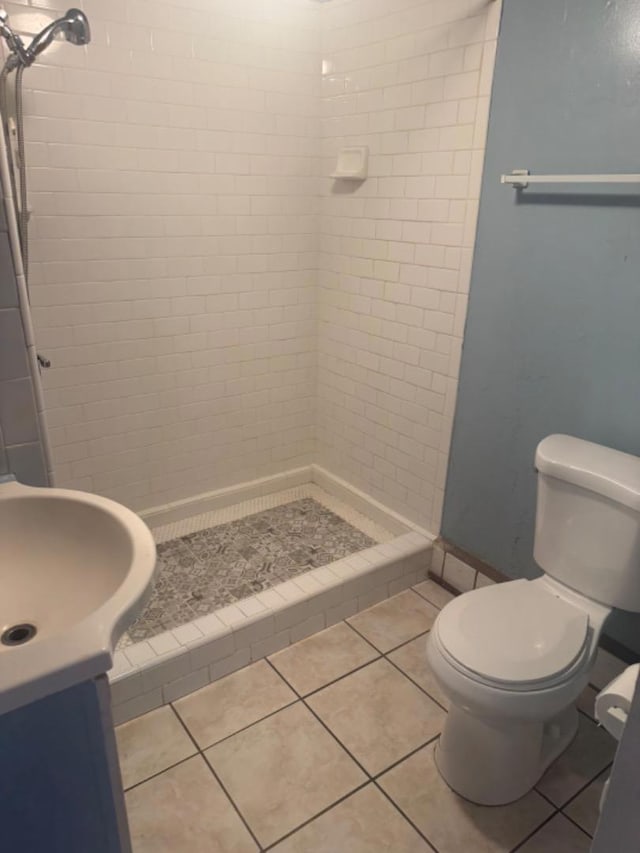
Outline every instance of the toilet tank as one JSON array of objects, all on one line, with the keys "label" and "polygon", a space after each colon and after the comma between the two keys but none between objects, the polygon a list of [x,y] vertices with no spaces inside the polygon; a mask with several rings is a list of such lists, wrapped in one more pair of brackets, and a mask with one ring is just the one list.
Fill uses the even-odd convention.
[{"label": "toilet tank", "polygon": [[640,458],[565,435],[553,435],[544,439],[537,448],[536,457],[538,483],[534,554],[536,562],[544,572],[569,587],[598,602],[632,612],[640,612]]}]

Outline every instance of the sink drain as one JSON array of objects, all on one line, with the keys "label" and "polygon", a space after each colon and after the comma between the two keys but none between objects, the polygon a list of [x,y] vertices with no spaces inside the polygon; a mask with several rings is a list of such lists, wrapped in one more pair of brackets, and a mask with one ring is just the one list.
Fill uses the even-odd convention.
[{"label": "sink drain", "polygon": [[36,627],[31,624],[25,623],[12,626],[5,630],[0,637],[0,642],[5,645],[12,646],[22,645],[30,640],[36,635],[37,631]]}]

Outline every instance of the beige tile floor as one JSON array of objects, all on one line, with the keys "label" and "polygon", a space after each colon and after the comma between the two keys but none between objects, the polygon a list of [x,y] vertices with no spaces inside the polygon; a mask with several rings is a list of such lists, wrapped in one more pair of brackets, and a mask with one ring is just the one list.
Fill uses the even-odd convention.
[{"label": "beige tile floor", "polygon": [[558,853],[587,853],[596,824],[598,799],[615,751],[615,742],[591,719],[593,697],[588,691],[582,699],[579,732],[574,743],[528,795],[510,806],[486,809],[461,800],[441,781],[433,762],[433,747],[446,717],[446,701],[428,669],[424,652],[425,637],[438,611],[452,596],[429,580],[339,624],[156,711],[118,727],[117,734],[134,853],[249,853],[266,850],[276,853]]}]

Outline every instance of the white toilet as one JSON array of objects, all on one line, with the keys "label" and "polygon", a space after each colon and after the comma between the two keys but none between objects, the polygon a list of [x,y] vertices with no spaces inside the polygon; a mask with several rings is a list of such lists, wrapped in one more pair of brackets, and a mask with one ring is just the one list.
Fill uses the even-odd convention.
[{"label": "white toilet", "polygon": [[533,787],[550,763],[569,745],[577,729],[576,701],[588,681],[604,623],[614,607],[640,613],[640,458],[567,436],[554,435],[542,440],[537,450],[538,490],[534,558],[545,574],[534,581],[518,580],[482,588],[457,597],[442,610],[428,636],[427,657],[436,677],[452,704],[435,754],[439,772],[452,789],[473,802],[486,805],[506,804],[523,796]]}]

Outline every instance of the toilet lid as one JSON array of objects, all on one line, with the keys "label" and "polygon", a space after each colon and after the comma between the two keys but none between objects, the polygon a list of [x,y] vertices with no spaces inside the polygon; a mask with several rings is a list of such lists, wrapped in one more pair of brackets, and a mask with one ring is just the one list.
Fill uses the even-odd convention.
[{"label": "toilet lid", "polygon": [[539,584],[524,580],[517,580],[484,588],[462,595],[447,605],[438,618],[437,625],[438,636],[445,650],[466,669],[491,681],[517,683],[547,680],[567,670],[576,660],[585,645],[589,622],[587,614],[546,590]]}]

